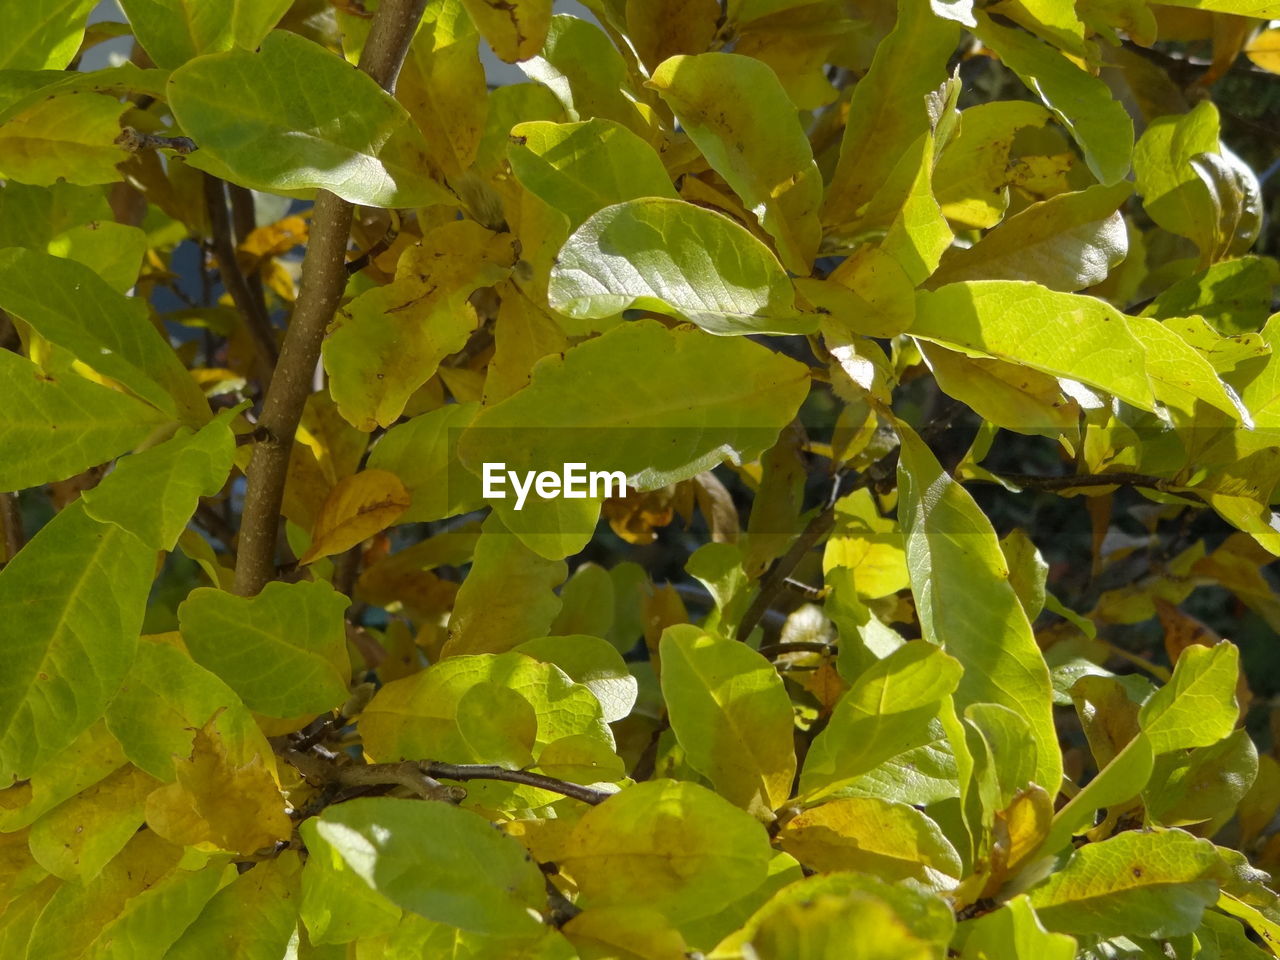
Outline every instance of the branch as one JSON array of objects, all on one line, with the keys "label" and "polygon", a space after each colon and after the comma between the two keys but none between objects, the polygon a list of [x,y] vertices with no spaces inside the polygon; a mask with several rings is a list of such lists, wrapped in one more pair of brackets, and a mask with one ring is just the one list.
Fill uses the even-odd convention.
[{"label": "branch", "polygon": [[[1025,474],[992,474],[1001,480],[1026,489],[1049,492],[1080,488],[1107,486],[1120,486],[1143,487],[1160,490],[1168,489],[1169,481],[1158,477],[1135,473],[1117,471],[1112,473],[1054,476],[1044,476]],[[974,477],[976,482],[992,482],[985,479]]]},{"label": "branch", "polygon": [[22,518],[17,492],[0,492],[0,527],[3,531],[3,551],[0,555],[0,567],[14,559],[23,544],[24,538]]},{"label": "branch", "polygon": [[833,505],[828,505],[816,514],[784,555],[770,569],[762,579],[759,592],[748,608],[739,624],[735,638],[744,643],[785,587],[792,574],[809,551],[834,528],[835,516]]},{"label": "branch", "polygon": [[539,774],[518,770],[512,770],[494,765],[466,764],[453,764],[435,761],[421,761],[418,765],[425,775],[436,778],[461,781],[476,780],[490,780],[515,783],[555,792],[591,805],[599,804],[614,794],[610,792],[576,784]]},{"label": "branch", "polygon": [[793,641],[762,645],[757,652],[768,659],[774,659],[781,656],[792,653],[806,652],[835,655],[838,649],[836,644],[811,641]]},{"label": "branch", "polygon": [[254,343],[258,357],[259,376],[264,384],[271,378],[278,356],[274,333],[262,298],[255,296],[237,261],[235,244],[227,208],[227,200],[222,180],[206,173],[203,177],[205,203],[210,225],[210,248],[216,262],[222,282],[241,316]]},{"label": "branch", "polygon": [[[268,431],[269,439],[257,445],[249,465],[234,588],[239,595],[255,595],[275,576],[275,559],[279,518],[291,448],[319,355],[324,334],[336,310],[346,283],[345,261],[353,213],[352,204],[323,189],[317,193],[307,250],[303,262],[299,297],[266,395],[259,423]],[[358,66],[390,93],[427,0],[384,0],[374,17]]]},{"label": "branch", "polygon": [[[227,182],[227,192],[230,200],[232,223],[237,250],[244,245],[257,226],[252,192],[245,187]],[[261,274],[256,270],[252,270],[245,278],[257,309],[264,317],[268,315],[264,288]],[[275,360],[274,332],[272,342],[273,353],[272,359],[273,365]]]}]

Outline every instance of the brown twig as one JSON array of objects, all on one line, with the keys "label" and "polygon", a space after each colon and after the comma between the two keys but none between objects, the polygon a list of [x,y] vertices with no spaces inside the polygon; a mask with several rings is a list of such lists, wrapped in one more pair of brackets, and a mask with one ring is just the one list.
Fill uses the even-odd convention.
[{"label": "brown twig", "polygon": [[214,257],[223,284],[244,321],[254,343],[258,357],[259,375],[264,383],[269,380],[278,360],[278,353],[273,330],[262,299],[255,296],[238,263],[223,181],[207,173],[204,176],[204,197],[210,225],[210,249]]},{"label": "brown twig", "polygon": [[182,155],[187,155],[198,149],[194,141],[184,136],[173,137],[144,133],[131,126],[125,126],[113,142],[133,154],[149,149],[171,149]]},{"label": "brown twig", "polygon": [[744,643],[786,586],[792,574],[809,551],[834,528],[835,514],[833,506],[826,506],[813,517],[785,554],[778,560],[762,578],[759,591],[744,614],[736,632],[736,639]]},{"label": "brown twig", "polygon": [[775,643],[762,645],[757,652],[768,659],[792,653],[806,652],[835,655],[838,649],[836,645],[827,643],[810,641],[792,641]]},{"label": "brown twig", "polygon": [[554,792],[593,805],[599,804],[614,794],[610,792],[572,783],[540,774],[508,769],[494,765],[468,764],[455,764],[433,761],[422,761],[418,765],[424,774],[433,778],[462,781],[477,780],[489,780],[515,783]]},{"label": "brown twig", "polygon": [[17,492],[0,492],[0,528],[3,528],[3,555],[0,559],[0,563],[7,563],[15,557],[23,545],[24,539],[22,518]]},{"label": "brown twig", "polygon": [[[241,595],[254,595],[274,577],[279,518],[290,451],[319,356],[324,333],[336,310],[346,282],[345,260],[353,215],[352,204],[323,189],[317,195],[297,302],[264,402],[260,423],[268,432],[270,438],[256,446],[248,471],[234,591]],[[391,93],[426,0],[384,0],[374,17],[358,66]]]},{"label": "brown twig", "polygon": [[[237,184],[227,183],[227,190],[230,201],[232,222],[237,249],[243,246],[256,228],[256,217],[252,192],[246,188]],[[264,316],[268,315],[264,288],[261,275],[255,270],[246,277],[246,282],[257,309]],[[274,334],[272,342],[274,348]]]},{"label": "brown twig", "polygon": [[[1169,489],[1170,481],[1155,476],[1126,472],[1111,473],[1053,476],[1022,474],[992,474],[1001,480],[1031,490],[1050,492],[1068,489],[1107,486],[1120,486],[1143,487],[1160,490]],[[992,482],[981,478],[972,478],[978,482]]]}]

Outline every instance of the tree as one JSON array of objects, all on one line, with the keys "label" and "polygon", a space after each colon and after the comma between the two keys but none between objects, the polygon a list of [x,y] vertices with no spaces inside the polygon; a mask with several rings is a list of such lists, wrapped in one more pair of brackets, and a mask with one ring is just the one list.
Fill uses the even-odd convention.
[{"label": "tree", "polygon": [[[1280,951],[1280,902],[1264,869],[1280,862],[1274,664],[1280,399],[1277,233],[1264,231],[1263,185],[1276,168],[1278,4],[1270,0],[1003,1],[588,0],[590,19],[552,13],[550,0],[120,1],[127,24],[86,24],[92,0],[38,0],[0,10],[0,491],[0,865],[0,955],[9,958],[882,958],[1259,957]],[[134,38],[128,62],[81,70],[84,52],[120,35]],[[518,65],[529,81],[488,88],[481,50]]]}]

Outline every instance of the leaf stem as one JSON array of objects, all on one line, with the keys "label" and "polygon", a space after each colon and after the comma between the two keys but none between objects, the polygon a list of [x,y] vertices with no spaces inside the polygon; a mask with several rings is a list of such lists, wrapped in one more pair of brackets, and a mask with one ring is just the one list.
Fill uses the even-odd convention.
[{"label": "leaf stem", "polygon": [[[291,449],[319,356],[324,333],[337,308],[346,283],[345,261],[353,215],[352,204],[323,189],[317,193],[307,250],[303,262],[299,296],[265,398],[259,423],[267,432],[267,439],[256,445],[248,470],[235,577],[235,593],[247,596],[257,594],[275,575],[275,558],[280,512]],[[427,0],[384,0],[376,12],[358,66],[391,93]]]}]

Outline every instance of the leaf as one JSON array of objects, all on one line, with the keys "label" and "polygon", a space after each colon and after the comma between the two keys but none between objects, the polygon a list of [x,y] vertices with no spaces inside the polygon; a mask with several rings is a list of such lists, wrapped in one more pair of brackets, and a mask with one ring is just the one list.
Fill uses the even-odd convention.
[{"label": "leaf", "polygon": [[568,569],[562,561],[547,559],[537,554],[504,529],[495,516],[484,524],[471,570],[458,593],[449,623],[449,638],[442,652],[444,656],[485,653],[500,653],[534,637],[545,636],[562,604],[552,591],[564,581]]},{"label": "leaf", "polygon": [[[601,706],[588,688],[571,680],[561,669],[513,651],[499,655],[454,656],[436,663],[427,669],[382,686],[366,708],[360,722],[366,752],[374,759],[389,762],[404,759],[429,759],[460,763],[488,762],[490,758],[474,753],[461,728],[460,705],[468,690],[478,684],[491,684],[506,688],[532,705],[538,723],[533,749],[535,762],[540,761],[542,751],[559,741],[584,735],[612,749],[613,738],[603,719]],[[540,790],[525,795],[525,807],[546,804],[551,796]],[[472,796],[481,794],[481,785],[473,783],[469,788]]]},{"label": "leaf", "polygon": [[867,773],[889,759],[937,740],[939,734],[930,728],[944,700],[953,693],[961,679],[962,670],[958,661],[930,643],[911,640],[866,668],[834,707],[827,727],[818,734],[805,757],[800,783],[800,794],[811,795],[829,785]]},{"label": "leaf", "polygon": [[573,829],[559,863],[577,884],[586,909],[642,903],[676,924],[712,914],[764,883],[771,852],[764,826],[726,800],[693,783],[655,780],[630,786],[585,813]]},{"label": "leaf", "polygon": [[486,0],[463,0],[464,5],[480,31],[499,58],[509,63],[525,60],[535,54],[542,48],[551,19],[552,0],[511,0],[497,5]]},{"label": "leaf", "polygon": [[1272,28],[1261,32],[1246,44],[1244,52],[1254,64],[1272,73],[1280,74],[1280,28]]},{"label": "leaf", "polygon": [[1246,730],[1238,729],[1216,744],[1195,749],[1185,756],[1175,755],[1159,761],[1151,782],[1144,792],[1144,803],[1151,821],[1166,826],[1180,826],[1205,823],[1214,824],[1223,823],[1230,818],[1258,775],[1260,757]]},{"label": "leaf", "polygon": [[494,829],[483,817],[448,804],[386,798],[361,798],[327,808],[320,818],[309,821],[308,832],[323,839],[364,882],[402,907],[430,919],[484,934],[507,936],[536,934],[546,896],[542,872],[518,843]]},{"label": "leaf", "polygon": [[233,464],[235,439],[229,425],[233,415],[228,411],[195,432],[178,436],[156,447],[121,459],[103,482],[83,495],[86,513],[100,522],[112,523],[133,534],[153,549],[172,551],[196,508],[200,498],[216,495],[226,482]]},{"label": "leaf", "polygon": [[252,710],[281,719],[338,707],[347,698],[349,673],[343,614],[350,601],[325,582],[269,583],[256,597],[240,597],[210,588],[194,589],[177,610],[183,638],[194,659],[225,681]]},{"label": "leaf", "polygon": [[234,46],[250,50],[257,48],[290,6],[287,0],[150,0],[123,0],[121,6],[137,39],[157,66],[173,69],[202,54],[226,51]]},{"label": "leaf", "polygon": [[125,106],[114,97],[94,92],[84,92],[77,96],[46,96],[27,106],[6,108],[0,127],[0,178],[47,187],[60,181],[83,185],[112,183],[123,179],[116,165],[127,159],[127,154],[115,141],[120,132],[119,120]]},{"label": "leaf", "polygon": [[619,652],[607,641],[595,636],[568,635],[536,638],[523,642],[512,650],[539,661],[557,666],[575,682],[586,686],[600,703],[604,720],[609,723],[621,720],[630,714],[638,695],[638,685]]},{"label": "leaf", "polygon": [[285,956],[291,940],[296,936],[299,859],[295,851],[287,850],[236,876],[213,896],[200,914],[164,956],[165,960],[255,960]]},{"label": "leaf", "polygon": [[723,216],[679,200],[649,198],[620,203],[600,210],[578,228],[561,250],[551,274],[549,302],[553,309],[577,320],[609,317],[629,308],[656,312],[691,321],[712,334],[804,333],[815,327],[795,310],[791,283],[770,250],[747,231]]},{"label": "leaf", "polygon": [[927,887],[947,889],[954,887],[963,871],[959,855],[934,821],[911,806],[871,797],[852,797],[834,800],[805,811],[787,822],[779,835],[781,846],[808,867],[824,874],[844,870],[871,874],[892,882],[912,878]]},{"label": "leaf", "polygon": [[1049,374],[1075,379],[1108,392],[1142,409],[1153,409],[1155,399],[1146,371],[1146,353],[1140,341],[1127,329],[1122,314],[1102,301],[1089,297],[1053,292],[1034,284],[1016,281],[968,281],[917,294],[916,316],[909,333],[947,346],[1025,365]]},{"label": "leaf", "polygon": [[588,909],[578,913],[565,924],[563,932],[579,952],[579,956],[614,957],[624,960],[635,958],[642,960],[657,960],[687,956],[690,951],[685,940],[677,930],[669,926],[661,914],[641,906],[623,905]]},{"label": "leaf", "polygon": [[771,821],[775,810],[790,796],[796,767],[793,739],[794,719],[791,705],[779,673],[764,657],[737,641],[717,638],[690,625],[678,625],[663,631],[660,647],[662,689],[672,729],[685,754],[686,762],[709,780],[718,793],[761,820]]},{"label": "leaf", "polygon": [[211,719],[194,734],[191,756],[172,758],[177,781],[152,792],[146,801],[146,821],[151,830],[180,847],[208,843],[218,848],[246,855],[288,839],[293,829],[268,759],[258,754],[245,763],[238,763],[231,755]]},{"label": "leaf", "polygon": [[1139,713],[1139,723],[1155,754],[1188,748],[1209,746],[1228,736],[1235,726],[1239,713],[1235,695],[1237,683],[1239,654],[1235,646],[1224,642],[1211,647],[1189,646],[1179,657],[1171,679],[1144,703]]},{"label": "leaf", "polygon": [[573,230],[602,208],[643,197],[678,197],[659,157],[647,143],[615,121],[597,118],[586,122],[561,124],[542,121],[524,122],[512,128],[507,153],[514,174],[524,187],[568,217]]},{"label": "leaf", "polygon": [[15,352],[0,350],[0,404],[6,412],[0,424],[0,443],[6,454],[0,461],[0,489],[19,490],[66,478],[107,461],[142,442],[169,417],[127,394],[99,385],[69,370],[50,373]]},{"label": "leaf", "polygon": [[[595,563],[586,562],[579,565],[560,590],[561,608],[550,628],[554,635],[588,634],[593,637],[607,636],[613,625],[616,607],[614,581],[609,572]],[[556,662],[553,657],[549,662]]]},{"label": "leaf", "polygon": [[385,896],[373,888],[349,866],[341,853],[320,834],[318,819],[310,818],[300,824],[299,831],[307,846],[308,856],[302,871],[299,916],[306,928],[309,940],[313,945],[340,944],[393,932],[401,921],[401,909]]},{"label": "leaf", "polygon": [[1110,186],[1120,181],[1128,172],[1133,150],[1133,124],[1122,104],[1114,99],[1105,83],[1077,66],[1063,54],[1027,33],[1000,26],[984,14],[979,14],[977,33],[984,43],[996,52],[1002,63],[1019,76],[1023,83],[1045,103],[1078,144],[1090,169],[1102,184]]},{"label": "leaf", "polygon": [[115,380],[157,408],[196,426],[210,420],[208,401],[175,353],[151,322],[145,300],[125,297],[113,290],[90,269],[76,262],[29,250],[13,249],[0,252],[0,308],[27,322],[38,334],[68,351],[92,369]]},{"label": "leaf", "polygon": [[433,376],[441,360],[463,348],[478,322],[474,309],[466,300],[478,289],[502,281],[516,258],[510,234],[496,234],[471,221],[457,219],[430,230],[419,243],[407,248],[398,262],[394,282],[371,289],[349,303],[324,341],[323,356],[331,393],[345,419],[366,433],[378,426],[389,426],[401,416],[412,394]]},{"label": "leaf", "polygon": [[271,747],[240,698],[215,675],[193,661],[182,649],[155,639],[143,639],[129,673],[106,711],[106,724],[131,762],[152,776],[165,781],[174,780],[173,758],[191,756],[195,732],[211,721],[223,748],[231,762],[244,765],[255,756],[271,756]]},{"label": "leaf", "polygon": [[[459,440],[459,456],[468,468],[479,473],[484,463],[505,463],[507,471],[562,470],[564,464],[585,463],[590,471],[621,471],[636,489],[653,489],[696,476],[726,458],[738,463],[750,462],[771,446],[808,391],[808,371],[802,365],[741,338],[714,338],[694,330],[669,330],[651,319],[626,323],[539,364],[529,387],[482,411]],[[559,525],[559,515],[538,516],[543,501],[525,503],[522,521],[510,496],[495,502],[496,510],[518,534],[515,519],[536,532],[580,531],[583,544],[595,526],[596,513],[588,511],[586,526]],[[585,398],[582,391],[583,377],[601,385]],[[691,410],[698,410],[697,421],[688,419]],[[548,501],[551,507],[573,501]],[[672,430],[680,441],[670,443]]]},{"label": "leaf", "polygon": [[693,56],[677,55],[659,65],[646,85],[657,90],[712,167],[727,182],[775,242],[781,262],[797,275],[809,274],[822,234],[817,212],[822,201],[822,181],[807,138],[794,106],[769,65],[753,58],[732,53],[706,53]]},{"label": "leaf", "polygon": [[1034,639],[1028,619],[1008,579],[1008,570],[991,524],[967,491],[942,470],[930,450],[910,428],[899,427],[902,444],[899,465],[899,517],[905,534],[908,568],[924,639],[940,644],[965,667],[955,694],[958,710],[975,703],[994,703],[1008,708],[1027,722],[1037,749],[1034,782],[1053,792],[1062,777],[1061,758],[1051,712],[1052,691],[1047,667]]},{"label": "leaf", "polygon": [[70,64],[81,45],[87,17],[95,5],[95,0],[39,0],[34,4],[6,7],[0,14],[0,60],[0,70],[61,70]]},{"label": "leaf", "polygon": [[1002,223],[970,248],[953,248],[944,255],[938,269],[930,279],[930,287],[966,280],[1019,280],[1035,282],[1056,291],[1073,292],[1101,283],[1129,251],[1123,218],[1117,211],[1133,190],[1130,185],[1122,182],[1110,187],[1097,185],[1078,192],[1062,194],[1029,207]]},{"label": "leaf", "polygon": [[395,473],[378,469],[368,469],[344,478],[331,490],[318,515],[311,533],[311,546],[299,560],[299,565],[306,565],[326,556],[341,553],[356,546],[396,522],[410,505],[410,495]]},{"label": "leaf", "polygon": [[143,824],[146,798],[160,783],[134,766],[126,765],[68,800],[36,821],[30,829],[29,843],[32,855],[50,873],[69,881],[86,882],[93,880]]},{"label": "leaf", "polygon": [[1200,926],[1202,911],[1217,900],[1217,879],[1221,870],[1212,844],[1179,831],[1141,832],[1128,831],[1101,842],[1087,844],[1076,851],[1063,869],[1030,892],[1030,900],[1046,929],[1060,932],[1105,937],[1121,935],[1163,938],[1185,935]]},{"label": "leaf", "polygon": [[[323,188],[352,203],[388,207],[406,207],[450,202],[451,194],[430,177],[426,144],[405,110],[370,77],[313,42],[293,33],[273,30],[254,52],[239,49],[194,58],[172,72],[168,87],[169,103],[182,130],[201,147],[187,159],[192,165],[251,189],[292,194]],[[279,85],[275,79],[281,76],[307,76],[307,85]],[[244,97],[226,97],[224,90],[244,90]]]},{"label": "leaf", "polygon": [[1047,932],[1026,895],[1019,895],[1006,902],[1002,907],[975,919],[960,929],[966,931],[961,960],[1072,960],[1076,957],[1076,940],[1064,934]]},{"label": "leaf", "polygon": [[925,98],[946,81],[946,64],[960,37],[959,26],[938,16],[924,4],[910,0],[899,0],[896,26],[876,51],[869,70],[854,88],[836,169],[828,188],[821,219],[828,226],[845,227],[855,222],[861,208],[871,200],[888,180],[900,156],[932,126]]},{"label": "leaf", "polygon": [[134,655],[154,566],[154,551],[123,529],[91,519],[80,503],[72,503],[47,523],[0,573],[0,623],[4,624],[6,667],[0,677],[0,784],[27,778],[100,718],[127,672]]},{"label": "leaf", "polygon": [[860,597],[872,599],[889,596],[910,585],[901,530],[895,520],[881,516],[876,501],[869,489],[854,491],[835,502],[835,525],[824,549],[823,560],[824,576],[841,567],[850,571],[852,586]]},{"label": "leaf", "polygon": [[[0,832],[21,831],[62,803],[114,773],[126,764],[127,759],[120,745],[108,731],[105,722],[95,721],[66,747],[56,753],[27,780],[13,785],[0,792]],[[24,836],[24,846],[28,845]]]},{"label": "leaf", "polygon": [[436,520],[465,513],[482,505],[479,480],[457,461],[457,445],[463,429],[471,423],[480,408],[479,403],[454,403],[409,419],[389,429],[378,442],[368,458],[368,469],[378,471],[391,471],[402,482],[410,497],[409,507],[397,519],[400,524]]}]

